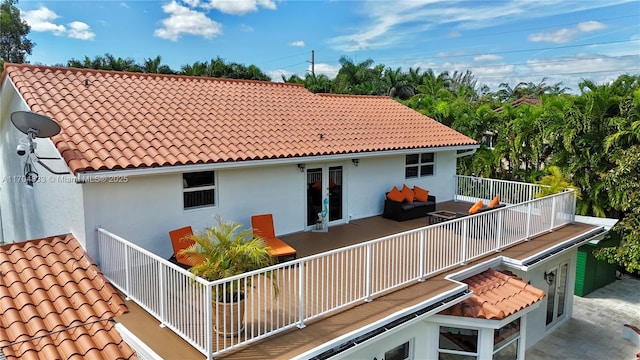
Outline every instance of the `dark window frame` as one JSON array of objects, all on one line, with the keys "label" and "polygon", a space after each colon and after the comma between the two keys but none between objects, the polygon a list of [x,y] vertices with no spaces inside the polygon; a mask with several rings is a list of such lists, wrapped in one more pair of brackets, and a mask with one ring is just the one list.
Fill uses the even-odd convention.
[{"label": "dark window frame", "polygon": [[183,190],[183,206],[184,210],[214,207],[217,205],[217,184],[215,171],[202,171],[198,172],[190,172],[182,174]]},{"label": "dark window frame", "polygon": [[429,153],[417,153],[407,154],[405,157],[405,179],[426,177],[435,175],[435,153],[431,152]]}]

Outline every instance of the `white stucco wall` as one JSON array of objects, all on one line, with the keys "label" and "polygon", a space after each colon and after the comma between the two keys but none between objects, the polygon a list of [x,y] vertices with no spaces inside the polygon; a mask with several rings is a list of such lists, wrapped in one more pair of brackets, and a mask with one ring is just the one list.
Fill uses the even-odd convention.
[{"label": "white stucco wall", "polygon": [[[255,214],[268,213],[274,214],[274,226],[278,234],[301,231],[304,224],[304,174],[300,173],[295,165],[239,169],[221,169],[215,171],[216,181],[216,206],[184,210],[183,203],[182,173],[178,173],[142,176],[129,176],[125,182],[107,183],[86,183],[84,194],[87,233],[96,238],[95,229],[100,226],[163,257],[168,257],[173,253],[168,235],[170,230],[191,224],[196,231],[212,225],[216,214],[221,215],[225,220],[238,222],[245,228],[250,228],[250,217]],[[90,244],[88,248],[90,254],[94,254],[95,248]]]},{"label": "white stucco wall", "polygon": [[454,180],[456,173],[456,151],[436,152],[434,175],[419,178],[405,179],[405,155],[396,155],[361,159],[357,168],[352,165],[346,167],[349,173],[349,214],[355,219],[379,215],[383,210],[385,195],[393,186],[400,188],[405,184],[410,187],[416,185],[430,191],[430,195],[436,196],[438,202],[453,200],[455,191]]},{"label": "white stucco wall", "polygon": [[[17,130],[11,122],[10,115],[15,111],[28,111],[27,104],[16,94],[7,77],[2,87],[2,102],[0,106],[0,208],[2,240],[6,242],[15,242],[61,234],[73,233],[82,244],[84,240],[82,190],[71,175],[53,175],[38,164],[34,165],[40,177],[38,183],[28,186],[24,180],[23,168],[28,155],[19,156],[15,153],[19,138],[26,138],[26,135]],[[37,146],[36,153],[43,157],[60,157],[50,139],[34,139]],[[62,160],[45,160],[46,164],[56,171],[68,170]]]},{"label": "white stucco wall", "polygon": [[[86,231],[88,237],[96,238],[95,230],[98,225],[163,257],[169,257],[172,253],[167,231],[190,224],[196,230],[212,225],[214,214],[220,214],[226,220],[232,220],[249,229],[252,214],[273,213],[276,234],[282,235],[306,230],[306,174],[290,163],[286,164],[255,167],[216,169],[217,206],[198,209],[184,210],[182,196],[182,173],[160,174],[128,177],[126,182],[106,183],[83,183]],[[405,155],[363,158],[357,167],[348,159],[330,162],[305,163],[307,169],[330,165],[342,165],[345,201],[344,222],[382,214],[385,192],[390,190],[392,186],[417,185],[427,189],[441,201],[452,200],[455,169],[455,150],[436,154],[436,175],[417,179],[405,179]],[[90,255],[95,256],[95,248],[89,240],[88,249]]]},{"label": "white stucco wall", "polygon": [[[481,338],[493,339],[493,329],[480,327],[478,322],[470,322],[467,326],[446,324],[441,324],[432,317],[428,317],[423,321],[401,326],[394,330],[357,345],[334,358],[339,359],[383,359],[384,352],[407,341],[412,341],[413,351],[413,359],[426,359],[437,358],[438,340],[438,329],[439,325],[454,326],[477,329]],[[523,323],[522,333],[525,338],[525,351],[571,318],[573,310],[573,295],[575,279],[575,269],[577,250],[572,250],[558,256],[554,256],[542,262],[537,266],[527,271],[517,270],[506,268],[535,287],[547,292],[548,286],[544,279],[544,272],[568,263],[567,286],[567,296],[565,300],[565,315],[551,327],[547,328],[546,323],[546,313],[548,297],[542,299],[538,307],[525,314],[526,319]],[[483,351],[486,358],[490,357],[493,350],[493,341],[488,339],[489,345],[480,345],[479,351]]]},{"label": "white stucco wall", "polygon": [[542,299],[539,307],[528,314],[527,323],[527,336],[526,347],[527,349],[555,330],[559,326],[565,323],[572,317],[573,309],[573,299],[576,269],[577,249],[573,249],[559,256],[551,258],[526,272],[509,269],[515,274],[530,282],[531,285],[548,293],[548,285],[544,279],[544,273],[554,268],[564,264],[568,264],[567,284],[568,283],[565,301],[566,305],[565,310],[564,317],[556,322],[553,326],[547,329],[546,324],[546,312],[548,300],[547,295]]}]

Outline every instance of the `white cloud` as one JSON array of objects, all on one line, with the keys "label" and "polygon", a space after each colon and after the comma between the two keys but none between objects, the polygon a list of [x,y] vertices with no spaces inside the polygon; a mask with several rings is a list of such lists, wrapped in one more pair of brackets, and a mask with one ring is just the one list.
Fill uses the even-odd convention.
[{"label": "white cloud", "polygon": [[[385,2],[377,0],[363,1],[362,20],[354,23],[352,28],[345,29],[343,34],[328,40],[335,50],[350,52],[366,49],[370,50],[395,46],[399,44],[406,44],[417,38],[427,30],[445,24],[449,24],[449,31],[444,37],[460,36],[460,30],[471,30],[491,27],[504,24],[513,24],[525,19],[529,20],[562,15],[604,7],[609,7],[618,3],[624,3],[630,0],[568,2],[564,0],[532,1],[513,0],[505,1],[482,1],[412,0],[402,0]],[[599,26],[595,21],[576,27],[580,32],[595,31]]]},{"label": "white cloud", "polygon": [[[250,12],[256,12],[260,7],[272,10],[276,10],[276,3],[272,0],[209,0],[208,2],[200,4],[203,8],[215,9],[225,14],[238,15],[243,15]],[[199,3],[198,0],[189,0],[189,2],[198,4]]]},{"label": "white cloud", "polygon": [[305,45],[304,41],[298,40],[300,41],[294,41],[289,44],[290,46],[297,47],[304,47]]},{"label": "white cloud", "polygon": [[[323,63],[316,63],[314,66],[314,71],[316,75],[325,75],[331,79],[334,79],[341,67],[339,64],[334,65]],[[309,66],[307,71],[311,72],[311,66]]]},{"label": "white cloud", "polygon": [[503,57],[498,55],[492,54],[484,54],[482,55],[481,55],[474,57],[474,61],[479,62],[491,62],[498,61],[503,59]]},{"label": "white cloud", "polygon": [[83,40],[91,40],[95,38],[95,33],[91,32],[90,26],[83,22],[75,21],[68,24],[69,28],[67,33],[68,37]]},{"label": "white cloud", "polygon": [[58,36],[62,36],[66,31],[66,26],[53,23],[53,21],[59,17],[56,13],[46,7],[42,6],[39,9],[30,11],[26,11],[22,12],[23,18],[29,25],[32,31],[41,32],[51,32]]},{"label": "white cloud", "polygon": [[178,4],[175,0],[170,3],[163,5],[162,8],[164,12],[170,15],[169,18],[162,20],[163,27],[155,30],[154,35],[161,38],[176,41],[184,34],[199,36],[209,39],[221,34],[222,32],[222,25],[208,18],[204,13],[190,9]]},{"label": "white cloud", "polygon": [[91,40],[95,38],[95,33],[92,32],[90,26],[84,22],[74,21],[66,26],[54,23],[54,20],[60,17],[53,11],[42,5],[39,9],[30,11],[23,11],[23,19],[28,23],[33,31],[42,32],[51,32],[57,36],[65,36],[71,38],[82,40]]},{"label": "white cloud", "polygon": [[570,42],[582,34],[585,33],[601,30],[606,28],[606,25],[596,21],[580,22],[578,25],[572,28],[564,28],[553,32],[541,33],[535,33],[528,36],[528,40],[535,42],[548,42],[560,44]]},{"label": "white cloud", "polygon": [[602,73],[609,72],[621,74],[627,72],[633,72],[637,73],[640,66],[640,55],[611,56],[599,54],[588,54],[583,53],[568,57],[549,59],[537,59],[527,61],[527,65],[534,73],[542,75],[547,74],[576,74],[579,76],[590,73]]},{"label": "white cloud", "polygon": [[271,78],[273,82],[284,82],[283,77],[284,76],[287,80],[291,75],[295,74],[293,72],[285,70],[282,70],[278,69],[280,70],[275,70],[267,71],[267,75]]},{"label": "white cloud", "polygon": [[240,26],[240,30],[244,32],[253,32],[254,30],[254,28],[250,26],[245,24],[241,24]]}]

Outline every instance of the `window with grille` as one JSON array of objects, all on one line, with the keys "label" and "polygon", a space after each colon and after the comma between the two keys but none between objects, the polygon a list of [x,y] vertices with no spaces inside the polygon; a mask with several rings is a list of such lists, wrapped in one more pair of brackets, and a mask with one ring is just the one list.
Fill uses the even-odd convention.
[{"label": "window with grille", "polygon": [[183,173],[183,197],[184,209],[187,209],[216,206],[216,194],[215,175],[214,171],[205,171],[203,172]]},{"label": "window with grille", "polygon": [[410,154],[406,155],[406,159],[405,178],[415,178],[434,175],[435,161],[435,153],[422,153],[420,154]]}]

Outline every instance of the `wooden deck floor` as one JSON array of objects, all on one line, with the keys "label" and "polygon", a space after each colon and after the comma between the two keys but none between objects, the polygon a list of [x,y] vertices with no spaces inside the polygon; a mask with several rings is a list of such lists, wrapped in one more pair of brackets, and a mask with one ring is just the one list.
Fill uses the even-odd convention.
[{"label": "wooden deck floor", "polygon": [[[355,220],[347,224],[331,227],[329,228],[328,232],[303,232],[281,236],[281,239],[296,249],[299,258],[324,252],[351,245],[357,244],[429,225],[429,216],[400,222],[378,216],[366,218]],[[437,205],[437,210],[448,210],[461,213],[467,211],[471,204],[464,202],[455,202],[451,201],[441,203]]]},{"label": "wooden deck floor", "polygon": [[[259,358],[280,359],[290,358],[321,345],[335,338],[366,326],[401,310],[421,303],[454,288],[455,284],[443,278],[449,273],[460,271],[464,267],[458,267],[451,271],[434,276],[421,283],[417,282],[398,290],[376,298],[371,302],[359,304],[345,310],[309,323],[304,329],[292,329],[216,358],[233,359],[255,359]],[[402,222],[386,219],[378,216],[354,221],[348,224],[332,227],[325,233],[305,232],[281,236],[282,240],[288,243],[298,251],[298,257],[304,257],[429,225],[427,217]],[[164,358],[174,358],[177,349],[184,348],[181,358],[188,359],[203,359],[203,356],[166,328],[160,328],[157,321],[137,306],[129,306],[131,314],[116,319],[128,327],[136,329],[135,333]],[[524,259],[543,250],[593,229],[591,225],[576,223],[504,250],[500,255],[516,259]],[[458,202],[438,203],[438,210],[466,211],[471,204]],[[470,266],[497,256],[492,254],[465,266]]]}]

